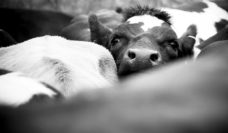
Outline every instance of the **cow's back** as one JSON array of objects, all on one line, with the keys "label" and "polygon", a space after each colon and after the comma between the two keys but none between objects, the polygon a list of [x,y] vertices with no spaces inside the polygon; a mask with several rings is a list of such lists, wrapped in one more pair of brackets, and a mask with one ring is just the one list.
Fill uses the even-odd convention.
[{"label": "cow's back", "polygon": [[[207,7],[202,6],[198,8],[200,9],[194,9],[194,7],[192,7],[192,9],[191,11],[189,6],[185,7],[180,7],[180,9],[176,9],[164,8],[162,9],[166,11],[170,14],[171,18],[171,22],[173,25],[174,30],[176,31],[178,36],[181,36],[185,30],[186,30],[189,25],[194,24],[197,26],[198,33],[197,36],[198,37],[201,39],[205,40],[217,33],[218,30],[216,26],[216,23],[219,23],[223,21],[226,21],[228,25],[228,14],[225,10],[221,8],[217,5],[215,3],[204,0],[203,2],[199,2]],[[225,27],[225,24],[223,24],[223,27]]]},{"label": "cow's back", "polygon": [[111,84],[116,81],[116,69],[114,61],[109,51],[101,46],[89,42],[71,41],[67,40],[60,37],[50,36],[46,36],[42,37],[38,37],[16,45],[0,49],[0,66],[1,68],[13,71],[20,71],[24,73],[33,78],[37,79],[41,81],[49,84],[61,92],[66,96],[72,95],[78,92],[79,90],[100,88]]}]

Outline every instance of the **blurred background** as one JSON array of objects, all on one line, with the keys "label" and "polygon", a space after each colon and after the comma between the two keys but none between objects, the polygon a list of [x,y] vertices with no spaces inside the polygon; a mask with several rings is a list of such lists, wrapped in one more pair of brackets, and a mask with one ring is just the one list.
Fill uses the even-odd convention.
[{"label": "blurred background", "polygon": [[[91,12],[93,12],[100,9],[116,9],[116,7],[128,7],[132,5],[138,4],[142,4],[146,3],[148,6],[148,2],[151,7],[172,7],[174,8],[181,5],[188,4],[195,1],[202,1],[200,0],[0,0],[0,5],[1,7],[20,8],[32,9],[47,10],[61,11],[62,12],[73,15],[79,13],[87,14]],[[221,1],[219,0],[210,0],[213,1]]]}]

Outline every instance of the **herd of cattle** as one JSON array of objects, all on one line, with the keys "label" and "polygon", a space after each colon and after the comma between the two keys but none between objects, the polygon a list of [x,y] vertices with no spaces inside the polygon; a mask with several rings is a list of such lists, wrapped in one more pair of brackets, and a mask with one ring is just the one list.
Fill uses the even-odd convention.
[{"label": "herd of cattle", "polygon": [[59,12],[18,9],[0,8],[0,132],[7,133],[60,133],[64,132],[71,133],[79,132],[88,133],[98,133],[127,132],[140,133],[144,132],[169,133],[195,132],[216,133],[228,132],[228,53],[228,9],[224,4],[221,8],[218,3],[202,0],[202,2],[196,2],[191,5],[182,6],[177,9],[162,8],[158,9],[139,5],[125,9],[120,8],[116,11],[110,10],[101,10],[89,15],[79,14],[73,17]]}]

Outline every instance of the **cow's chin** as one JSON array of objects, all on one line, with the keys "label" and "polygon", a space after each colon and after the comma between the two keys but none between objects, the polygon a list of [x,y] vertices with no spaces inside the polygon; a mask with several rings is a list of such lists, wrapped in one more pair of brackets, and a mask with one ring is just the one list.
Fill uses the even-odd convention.
[{"label": "cow's chin", "polygon": [[133,66],[129,64],[120,64],[118,67],[118,75],[120,79],[123,79],[136,74],[149,70],[157,68],[160,64],[152,65],[153,64],[148,65],[142,64],[139,66]]}]

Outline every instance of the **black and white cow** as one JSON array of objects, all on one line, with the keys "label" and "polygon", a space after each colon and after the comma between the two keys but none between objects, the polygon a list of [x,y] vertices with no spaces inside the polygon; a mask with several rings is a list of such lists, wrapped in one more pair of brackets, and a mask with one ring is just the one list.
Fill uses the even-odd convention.
[{"label": "black and white cow", "polygon": [[[93,14],[90,19],[91,40],[108,48],[115,58],[118,69],[118,74],[123,75],[135,72],[158,65],[166,63],[173,60],[173,58],[177,58],[194,55],[196,57],[200,50],[193,46],[198,46],[201,40],[205,40],[215,34],[227,26],[228,22],[228,13],[223,9],[216,5],[216,3],[205,0],[198,2],[194,2],[190,5],[186,5],[178,8],[179,9],[163,8],[159,10],[151,8],[147,6],[138,6],[123,10],[122,14],[124,15],[123,23],[113,30],[107,29]],[[168,50],[163,46],[168,46]],[[175,47],[179,49],[175,52]],[[174,46],[174,51],[169,49],[173,49]],[[169,48],[171,44],[172,48]],[[166,30],[171,29],[173,30]]]},{"label": "black and white cow", "polygon": [[64,132],[71,133],[79,133],[77,132],[89,133],[154,133],[227,133],[228,129],[228,106],[227,102],[228,98],[228,47],[227,42],[220,45],[215,44],[216,47],[211,47],[207,50],[206,54],[195,61],[190,61],[187,66],[184,60],[177,63],[171,64],[157,71],[149,71],[126,80],[113,88],[113,90],[108,89],[100,91],[83,93],[71,101],[67,101],[62,103],[49,104],[42,106],[28,106],[15,110],[11,108],[4,107],[0,107],[0,118],[2,121],[0,125],[0,129],[6,133],[16,133],[20,132],[27,133],[60,133]]},{"label": "black and white cow", "polygon": [[96,15],[91,15],[89,19],[91,35],[91,41],[95,42],[105,47],[110,50],[116,62],[118,70],[118,75],[123,76],[127,75],[143,70],[153,67],[158,66],[183,57],[190,56],[193,54],[193,48],[195,41],[193,38],[196,36],[197,32],[195,25],[189,25],[189,27],[185,28],[186,32],[183,32],[182,37],[178,38],[175,32],[172,27],[169,14],[163,11],[148,7],[137,6],[125,10],[123,14],[124,14],[124,21],[120,25],[113,29],[108,28],[100,22]]},{"label": "black and white cow", "polygon": [[[171,23],[174,25],[172,25],[178,36],[182,35],[184,31],[189,25],[194,24],[197,26],[197,38],[200,39],[205,40],[214,35],[219,31],[227,26],[228,26],[228,12],[222,8],[217,5],[216,2],[212,2],[208,0],[203,0],[199,2],[193,2],[192,4],[184,5],[186,6],[177,7],[177,9],[164,8],[160,8],[170,14],[171,18]],[[197,45],[196,43],[196,47],[199,43],[199,41]]]},{"label": "black and white cow", "polygon": [[27,104],[31,104],[35,102],[37,103],[42,102],[46,102],[51,99],[57,99],[62,97],[61,93],[60,93],[52,87],[51,86],[44,83],[39,82],[34,79],[30,78],[24,74],[17,72],[12,72],[7,70],[1,69],[0,70],[0,105],[17,107],[20,106]]},{"label": "black and white cow", "polygon": [[109,86],[117,81],[116,66],[112,56],[108,50],[101,46],[90,42],[77,41],[73,41],[67,40],[61,37],[55,36],[42,36],[44,37],[39,37],[8,47],[0,48],[0,68],[12,71],[16,71],[24,73],[28,76],[37,80],[48,84],[52,86],[64,96],[67,97],[74,95],[81,91],[92,89],[102,88],[105,86]]}]

